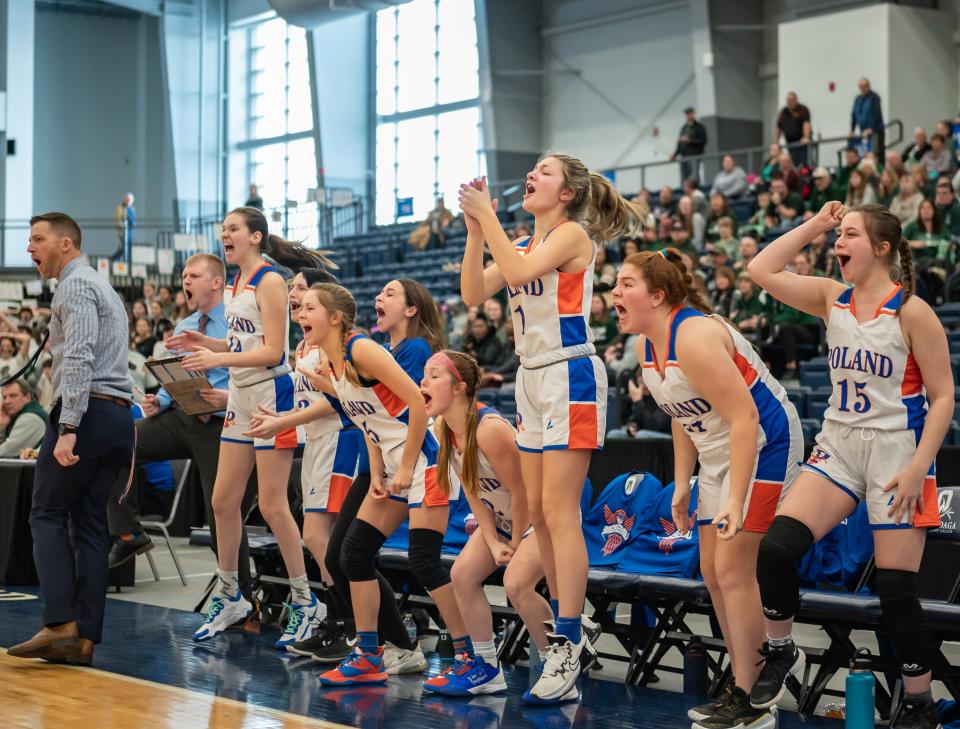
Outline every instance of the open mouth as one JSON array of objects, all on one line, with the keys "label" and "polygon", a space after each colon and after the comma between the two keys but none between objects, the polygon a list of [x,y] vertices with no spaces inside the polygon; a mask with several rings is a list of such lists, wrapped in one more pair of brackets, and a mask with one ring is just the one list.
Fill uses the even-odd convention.
[{"label": "open mouth", "polygon": [[432,399],[432,398],[427,392],[423,391],[421,391],[421,393],[424,399],[425,405],[429,405]]},{"label": "open mouth", "polygon": [[292,301],[290,302],[291,316],[295,316],[299,313],[301,306],[298,302]]},{"label": "open mouth", "polygon": [[384,318],[385,314],[385,312],[384,308],[379,305],[375,307],[376,314],[378,320]]},{"label": "open mouth", "polygon": [[193,295],[193,294],[192,290],[188,289],[184,289],[183,292],[186,299],[188,303],[192,301]]},{"label": "open mouth", "polygon": [[305,337],[309,337],[312,331],[312,326],[308,324],[301,324],[301,327]]},{"label": "open mouth", "polygon": [[614,307],[617,313],[618,318],[623,318],[626,314],[626,308],[622,304],[614,303]]},{"label": "open mouth", "polygon": [[233,253],[234,247],[232,243],[224,243],[223,246],[225,254],[229,253]]},{"label": "open mouth", "polygon": [[533,183],[527,182],[525,186],[525,196],[530,195],[534,193],[536,188]]},{"label": "open mouth", "polygon": [[41,259],[35,258],[37,257],[33,257],[32,259],[35,265],[39,267],[40,266],[42,262]]},{"label": "open mouth", "polygon": [[837,259],[839,264],[842,268],[846,266],[849,262],[851,258],[849,255],[837,253]]}]

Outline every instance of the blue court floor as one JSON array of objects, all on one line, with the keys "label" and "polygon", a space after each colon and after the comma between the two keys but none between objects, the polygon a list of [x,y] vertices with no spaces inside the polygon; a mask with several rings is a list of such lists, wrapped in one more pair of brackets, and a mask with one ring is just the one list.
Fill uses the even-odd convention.
[{"label": "blue court floor", "polygon": [[[533,708],[523,706],[520,696],[532,683],[530,672],[524,668],[507,669],[508,692],[504,695],[461,699],[438,699],[422,692],[420,676],[392,677],[384,687],[321,688],[316,678],[320,668],[315,662],[273,649],[277,629],[265,628],[260,636],[234,631],[203,644],[195,644],[190,637],[200,618],[196,613],[108,599],[105,638],[96,653],[94,667],[105,671],[332,722],[369,729],[393,727],[453,727],[474,729],[521,728],[535,727],[556,729],[587,728],[673,729],[690,726],[685,709],[694,701],[677,693],[629,687],[609,681],[586,679],[582,680],[582,701],[557,707]],[[9,647],[32,636],[40,626],[41,606],[39,599],[13,600],[0,600],[0,646]],[[818,718],[802,719],[795,714],[783,713],[779,727],[837,727],[837,722]],[[439,672],[441,663],[431,656],[430,675]]]}]

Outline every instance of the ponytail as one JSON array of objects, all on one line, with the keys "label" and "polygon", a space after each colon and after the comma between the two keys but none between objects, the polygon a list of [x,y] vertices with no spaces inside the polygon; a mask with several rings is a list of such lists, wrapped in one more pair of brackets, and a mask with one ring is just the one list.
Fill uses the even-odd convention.
[{"label": "ponytail", "polygon": [[705,314],[713,314],[713,309],[704,298],[693,277],[687,270],[680,252],[674,248],[667,248],[657,252],[648,251],[629,255],[623,262],[639,268],[650,292],[663,291],[665,295],[665,301],[671,308],[685,304]]},{"label": "ponytail", "polygon": [[339,269],[338,265],[331,261],[322,251],[306,247],[300,242],[286,240],[275,234],[270,233],[267,220],[262,211],[251,207],[241,207],[233,209],[230,214],[242,215],[251,234],[257,232],[261,233],[261,253],[269,257],[277,263],[296,272],[303,268],[314,268],[319,267],[331,269]]},{"label": "ponytail", "polygon": [[574,198],[567,204],[567,213],[571,219],[576,220],[583,225],[590,238],[596,242],[604,243],[625,235],[633,235],[640,231],[649,212],[647,206],[627,201],[604,176],[588,170],[579,159],[564,154],[552,154],[548,156],[560,161],[566,187],[574,192]]},{"label": "ponytail", "polygon": [[900,307],[902,307],[916,290],[916,279],[915,270],[912,257],[912,252],[907,239],[901,237],[898,248],[900,276],[900,281],[903,291]]},{"label": "ponytail", "polygon": [[[443,354],[447,356],[457,370],[465,387],[465,392],[468,402],[466,413],[466,440],[461,449],[462,454],[460,472],[461,483],[470,495],[475,496],[479,490],[479,462],[477,440],[478,417],[477,404],[477,396],[481,374],[479,366],[474,358],[463,353],[450,350],[443,350]],[[438,438],[440,445],[437,463],[437,482],[443,494],[448,495],[451,489],[449,474],[453,459],[453,433],[444,418],[440,420]]]}]

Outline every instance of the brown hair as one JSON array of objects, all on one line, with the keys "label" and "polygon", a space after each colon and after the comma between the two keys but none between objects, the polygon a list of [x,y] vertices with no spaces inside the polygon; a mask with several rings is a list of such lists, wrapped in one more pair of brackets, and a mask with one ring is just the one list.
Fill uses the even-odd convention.
[{"label": "brown hair", "polygon": [[560,161],[566,187],[574,192],[574,197],[567,205],[567,212],[570,218],[581,223],[592,240],[603,243],[641,230],[649,208],[626,200],[604,176],[590,171],[579,159],[563,154],[547,154],[540,160],[551,157]]},{"label": "brown hair", "polygon": [[691,274],[687,271],[680,252],[673,248],[667,248],[657,252],[648,251],[630,255],[624,260],[624,264],[629,264],[638,268],[650,292],[664,291],[664,302],[672,308],[686,304],[705,314],[713,314],[713,309],[704,299]]},{"label": "brown hair", "polygon": [[887,207],[877,204],[864,204],[847,209],[846,214],[855,213],[861,214],[869,241],[877,252],[885,241],[890,247],[886,260],[892,279],[899,281],[903,288],[901,307],[915,291],[915,273],[912,258],[912,253],[907,240],[902,237],[901,223],[898,217],[889,211]]},{"label": "brown hair", "polygon": [[275,234],[270,234],[267,220],[262,211],[251,207],[239,207],[232,210],[229,214],[238,214],[242,216],[251,234],[259,232],[261,236],[260,247],[262,254],[267,255],[279,264],[296,272],[301,268],[322,266],[335,269],[339,267],[325,256],[324,252],[306,247],[300,242],[286,240]]},{"label": "brown hair", "polygon": [[38,222],[47,222],[58,236],[69,238],[76,249],[80,250],[82,234],[80,227],[70,215],[62,212],[49,212],[31,217],[29,222],[31,227]]},{"label": "brown hair", "polygon": [[344,356],[344,374],[352,384],[359,385],[359,376],[353,364],[346,360],[346,346],[349,338],[354,329],[357,307],[355,299],[347,289],[337,284],[329,283],[320,283],[312,285],[309,290],[315,293],[320,304],[331,314],[340,313],[341,317],[341,346]]},{"label": "brown hair", "polygon": [[[469,355],[451,350],[442,350],[452,361],[465,385],[465,391],[468,401],[466,416],[466,440],[461,449],[463,453],[460,472],[460,477],[463,487],[472,495],[476,495],[479,490],[479,481],[478,477],[479,465],[477,439],[478,418],[476,397],[479,387],[481,372],[476,360]],[[450,487],[449,471],[454,447],[452,430],[448,427],[445,418],[439,422],[439,449],[437,465],[437,482],[444,495],[450,494]]]},{"label": "brown hair", "polygon": [[213,277],[220,277],[224,282],[226,279],[226,273],[224,263],[219,257],[209,253],[196,253],[188,258],[184,265],[184,269],[192,263],[201,262],[206,263],[210,272]]},{"label": "brown hair", "polygon": [[446,344],[443,324],[438,306],[431,294],[423,285],[412,279],[403,278],[397,280],[403,288],[405,301],[408,307],[414,307],[418,310],[415,316],[407,320],[407,338],[418,337],[424,339],[429,345],[432,351],[436,352],[444,348]]}]

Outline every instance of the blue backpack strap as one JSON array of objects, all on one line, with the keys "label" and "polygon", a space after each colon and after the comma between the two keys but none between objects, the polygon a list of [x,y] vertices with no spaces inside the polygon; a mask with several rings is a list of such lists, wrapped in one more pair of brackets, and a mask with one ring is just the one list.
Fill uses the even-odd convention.
[{"label": "blue backpack strap", "polygon": [[257,286],[257,285],[263,276],[264,275],[269,272],[276,271],[275,267],[268,265],[262,267],[252,276],[247,285],[253,287]]}]

